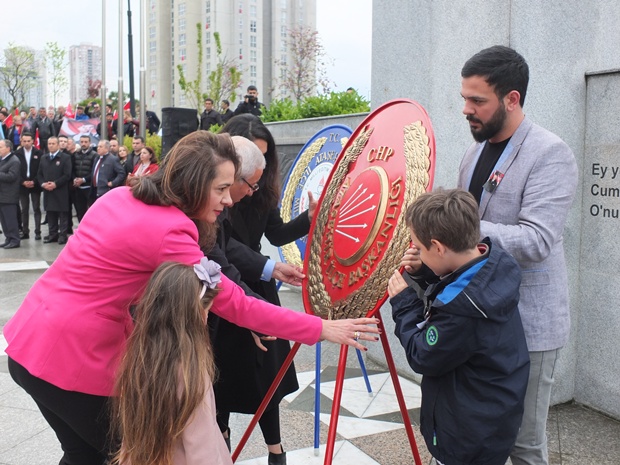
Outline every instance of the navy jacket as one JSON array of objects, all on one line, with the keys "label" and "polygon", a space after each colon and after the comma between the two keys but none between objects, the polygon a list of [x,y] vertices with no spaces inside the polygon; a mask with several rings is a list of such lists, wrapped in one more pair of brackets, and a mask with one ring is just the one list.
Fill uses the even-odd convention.
[{"label": "navy jacket", "polygon": [[409,365],[422,376],[421,430],[428,448],[434,457],[447,465],[504,465],[513,446],[521,423],[525,393],[529,375],[529,357],[518,307],[521,272],[516,262],[507,252],[485,240],[490,252],[440,280],[432,273],[414,275],[415,284],[391,299],[396,335],[405,349]]}]

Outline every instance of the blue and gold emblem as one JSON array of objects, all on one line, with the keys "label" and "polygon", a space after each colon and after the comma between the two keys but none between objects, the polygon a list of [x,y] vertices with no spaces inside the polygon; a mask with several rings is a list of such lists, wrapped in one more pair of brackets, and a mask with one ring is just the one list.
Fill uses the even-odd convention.
[{"label": "blue and gold emblem", "polygon": [[[281,199],[281,216],[284,222],[292,220],[308,209],[309,201],[308,194],[309,190],[315,199],[319,199],[338,156],[351,135],[352,131],[349,127],[342,125],[332,125],[326,127],[313,136],[304,146],[293,163],[290,171],[284,183]],[[283,261],[302,267],[303,263],[307,241],[307,235],[280,248],[280,254]]]}]

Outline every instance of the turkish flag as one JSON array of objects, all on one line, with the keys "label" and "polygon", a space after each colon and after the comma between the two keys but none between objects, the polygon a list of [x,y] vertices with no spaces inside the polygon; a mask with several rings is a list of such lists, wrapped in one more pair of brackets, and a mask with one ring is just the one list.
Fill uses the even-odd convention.
[{"label": "turkish flag", "polygon": [[69,118],[73,118],[75,117],[74,113],[72,109],[71,103],[69,102],[66,108],[65,115],[63,115]]},{"label": "turkish flag", "polygon": [[13,116],[14,115],[10,114],[9,115],[4,121],[5,126],[8,128],[10,128],[12,125],[13,127]]}]

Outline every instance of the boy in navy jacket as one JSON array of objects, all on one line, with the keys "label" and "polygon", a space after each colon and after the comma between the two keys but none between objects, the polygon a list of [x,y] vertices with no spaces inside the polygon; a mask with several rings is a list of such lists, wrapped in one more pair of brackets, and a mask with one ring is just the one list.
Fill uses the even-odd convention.
[{"label": "boy in navy jacket", "polygon": [[463,190],[456,189],[423,194],[407,209],[406,220],[411,232],[412,245],[402,262],[413,282],[410,287],[398,271],[391,277],[388,286],[395,324],[395,333],[406,352],[408,361],[413,370],[422,375],[421,431],[429,450],[438,463],[445,465],[504,465],[514,444],[521,421],[529,370],[529,358],[523,328],[517,307],[521,274],[516,261],[506,252],[486,239],[479,243],[480,227],[477,203],[471,194]]}]

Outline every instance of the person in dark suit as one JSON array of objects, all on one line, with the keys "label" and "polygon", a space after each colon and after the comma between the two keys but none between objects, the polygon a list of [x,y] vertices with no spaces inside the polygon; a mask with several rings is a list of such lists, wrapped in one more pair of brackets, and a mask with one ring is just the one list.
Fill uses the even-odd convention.
[{"label": "person in dark suit", "polygon": [[[36,128],[39,132],[40,147],[47,147],[47,143],[50,137],[59,135],[56,132],[55,125],[53,119],[54,116],[52,111],[52,118],[50,119],[47,115],[46,109],[42,106],[39,110],[39,113],[36,120]],[[30,133],[35,134],[35,130]]]},{"label": "person in dark suit", "polygon": [[17,248],[20,247],[19,227],[17,219],[17,211],[19,199],[20,171],[20,162],[12,152],[13,144],[5,138],[0,141],[0,224],[5,236],[5,241],[0,247],[7,249]]},{"label": "person in dark suit", "polygon": [[44,193],[44,207],[47,214],[49,234],[44,239],[44,243],[56,242],[63,244],[67,243],[69,199],[68,189],[72,174],[71,159],[69,155],[59,150],[59,142],[57,137],[53,136],[48,139],[48,154],[43,157],[40,162],[37,179]]},{"label": "person in dark suit", "polygon": [[15,153],[21,164],[20,179],[20,189],[19,200],[21,208],[22,239],[29,239],[30,227],[29,229],[30,203],[31,201],[34,214],[35,228],[35,240],[41,240],[41,210],[40,206],[41,192],[41,188],[37,180],[38,169],[43,155],[42,151],[34,147],[34,140],[32,134],[25,132],[21,134],[21,146]]},{"label": "person in dark suit", "polygon": [[110,144],[109,140],[101,140],[98,144],[97,149],[98,157],[96,157],[93,163],[93,168],[91,177],[92,181],[92,186],[90,190],[89,207],[100,197],[106,193],[111,189],[124,184],[126,177],[126,173],[118,158],[109,154]]},{"label": "person in dark suit", "polygon": [[234,112],[230,109],[230,103],[228,100],[224,99],[221,103],[221,109],[220,114],[222,123],[224,124],[229,121],[228,120],[234,116]]},{"label": "person in dark suit", "polygon": [[147,107],[145,114],[146,116],[147,125],[146,128],[149,134],[157,134],[159,130],[161,123],[155,112],[151,111],[150,112]]},{"label": "person in dark suit", "polygon": [[[256,146],[264,155],[263,160],[265,170],[242,172],[249,168],[244,161],[240,162],[242,175],[231,188],[231,197],[235,205],[230,208],[230,239],[225,251],[227,260],[234,265],[249,288],[269,302],[280,305],[274,278],[300,285],[301,270],[295,275],[293,266],[272,260],[260,253],[260,241],[264,233],[274,245],[283,245],[307,234],[310,226],[310,214],[304,213],[285,225],[280,217],[277,202],[279,198],[277,155],[273,138],[265,126],[256,116],[247,114],[233,117],[221,131],[234,136],[242,136]],[[280,339],[262,338],[234,325],[220,322],[212,337],[214,352],[218,363],[219,377],[214,386],[218,416],[218,424],[226,437],[228,427],[228,412],[254,413],[290,351],[290,342]],[[268,464],[286,464],[286,457],[281,445],[279,418],[279,404],[283,397],[298,388],[294,365],[290,366],[260,421],[260,425],[269,453]],[[288,268],[288,277],[281,278],[281,269],[285,264]],[[247,248],[257,254],[248,255]],[[316,202],[311,202],[312,209],[316,208]]]},{"label": "person in dark suit", "polygon": [[262,110],[265,109],[265,105],[262,102],[258,101],[258,91],[255,85],[251,85],[247,87],[247,93],[244,97],[244,101],[240,102],[234,113],[235,117],[237,115],[250,113],[256,116],[262,116]]},{"label": "person in dark suit", "polygon": [[222,123],[220,113],[216,111],[213,107],[214,103],[213,99],[207,98],[204,102],[205,109],[201,115],[200,120],[200,129],[204,130],[208,130],[214,125],[221,125]]}]

